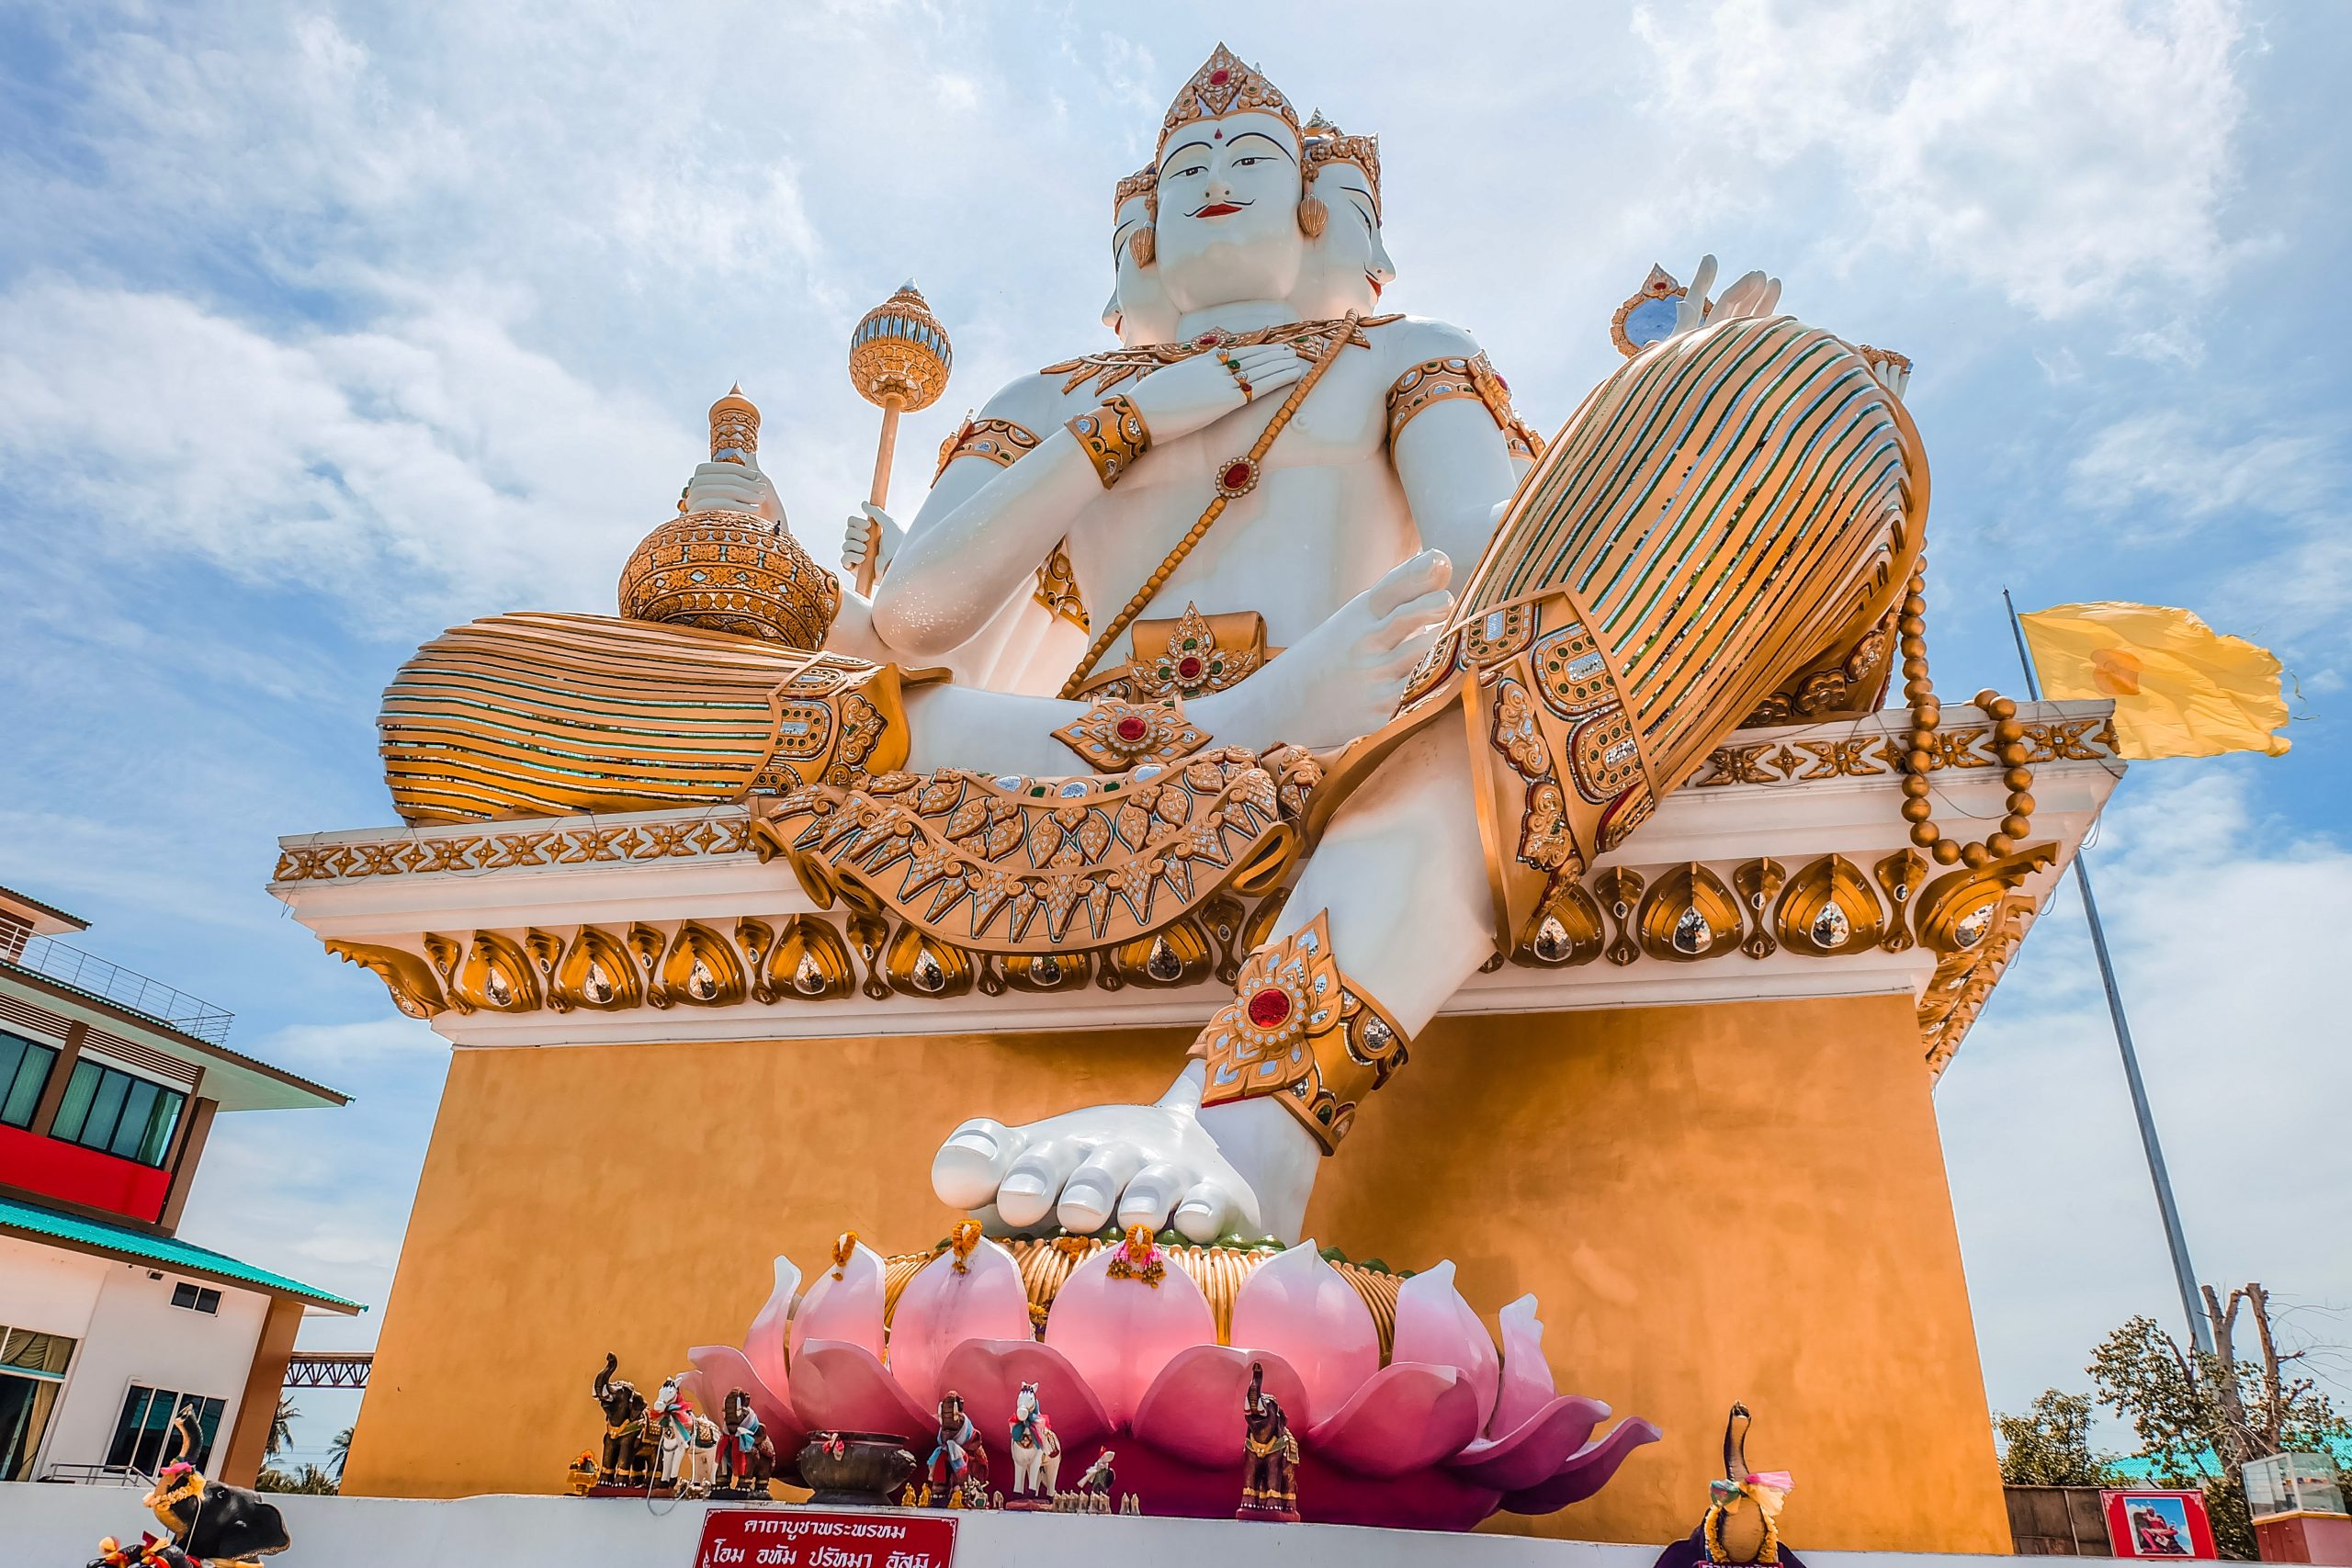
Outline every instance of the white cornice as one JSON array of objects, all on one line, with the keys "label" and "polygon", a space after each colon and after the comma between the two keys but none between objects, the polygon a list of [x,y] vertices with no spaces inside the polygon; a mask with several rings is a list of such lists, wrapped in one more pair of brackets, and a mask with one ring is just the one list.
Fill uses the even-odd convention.
[{"label": "white cornice", "polygon": [[[816,910],[784,861],[762,863],[749,846],[747,810],[729,807],[691,816],[672,812],[421,829],[363,829],[287,837],[272,891],[320,938],[395,949],[424,959],[427,931],[461,940],[481,930],[519,940],[533,928],[568,937],[583,924],[622,932],[639,924],[670,934],[690,919],[727,932],[744,918],[776,924]],[[1675,866],[1700,862],[1728,882],[1739,863],[1770,856],[1793,874],[1825,856],[1841,854],[1865,871],[1908,845],[1898,776],[1887,764],[1908,723],[1888,711],[1860,720],[1742,732],[1666,801],[1620,855],[1594,868],[1589,886],[1614,864],[1637,870],[1649,884]],[[852,995],[813,1002],[787,993],[774,1003],[594,1011],[441,1011],[433,1025],[458,1045],[526,1045],[1083,1029],[1197,1023],[1223,989],[1213,980],[1174,989],[1088,987],[1061,994]],[[1924,995],[1938,969],[1938,953],[1918,945],[1824,958],[1781,949],[1758,960],[1736,951],[1690,963],[1644,956],[1622,966],[1604,958],[1565,970],[1511,964],[1475,977],[1443,1010],[1449,1014],[1549,1012],[1635,1006],[1870,994]],[[2102,734],[2108,704],[2066,702],[2021,708],[2038,752],[2031,843],[2055,843],[2058,855],[2017,889],[2038,908],[2109,795],[2123,768]],[[1957,837],[1982,838],[2006,810],[2001,770],[1987,759],[1934,773],[1936,819]],[[1974,710],[1947,707],[1944,733],[1965,750]]]}]

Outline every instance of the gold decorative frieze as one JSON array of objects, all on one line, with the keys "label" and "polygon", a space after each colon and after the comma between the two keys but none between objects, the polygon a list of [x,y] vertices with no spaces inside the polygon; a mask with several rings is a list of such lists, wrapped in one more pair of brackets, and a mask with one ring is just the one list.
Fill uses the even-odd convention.
[{"label": "gold decorative frieze", "polygon": [[[379,975],[402,1013],[427,1020],[441,1013],[622,1012],[639,1008],[791,1007],[851,998],[929,999],[1230,985],[1243,959],[1269,939],[1286,894],[1257,895],[1227,891],[1153,932],[1080,951],[1003,954],[952,944],[887,911],[847,904],[822,914],[570,928],[421,933],[422,957],[403,948],[330,939],[328,950]],[[1939,1067],[1956,1045],[2036,907],[2024,883],[2056,863],[2057,845],[2043,842],[1976,868],[1962,868],[1928,882],[1926,859],[1905,849],[1868,870],[1838,853],[1786,864],[1765,857],[1719,868],[1693,861],[1645,871],[1612,865],[1566,887],[1509,958],[1523,969],[1566,969],[1605,959],[1621,967],[1649,961],[1683,964],[1788,954],[1825,962],[1923,946],[1938,965],[1918,1010],[1929,1066]]]},{"label": "gold decorative frieze", "polygon": [[[1872,729],[1843,737],[1733,740],[1713,750],[1686,786],[1697,789],[1740,785],[1785,785],[1840,778],[1901,774],[1905,750],[1897,736]],[[2117,739],[2109,717],[2100,716],[2024,725],[2030,765],[2062,761],[2109,761],[2117,758]],[[1992,724],[1944,728],[1936,733],[1938,768],[2004,769]]]},{"label": "gold decorative frieze", "polygon": [[284,845],[272,877],[278,883],[322,881],[449,872],[474,872],[747,852],[752,847],[749,808],[731,807],[683,818],[571,828],[441,834],[411,831],[384,840]]}]

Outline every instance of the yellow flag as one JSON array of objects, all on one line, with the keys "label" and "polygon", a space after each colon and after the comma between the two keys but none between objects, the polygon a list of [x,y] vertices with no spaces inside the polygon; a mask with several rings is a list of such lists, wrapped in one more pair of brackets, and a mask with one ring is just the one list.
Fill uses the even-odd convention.
[{"label": "yellow flag", "polygon": [[2289,751],[2290,741],[2272,733],[2289,723],[2279,661],[2270,651],[2242,638],[2218,634],[2192,611],[2122,601],[2062,605],[2019,615],[2046,696],[2055,699],[2112,699],[2120,754],[2136,759],[2210,755],[2256,750],[2276,757]]}]

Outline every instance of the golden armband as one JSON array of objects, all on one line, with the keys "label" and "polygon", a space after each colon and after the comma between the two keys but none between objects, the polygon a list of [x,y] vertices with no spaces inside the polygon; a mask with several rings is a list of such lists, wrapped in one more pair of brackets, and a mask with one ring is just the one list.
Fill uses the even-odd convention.
[{"label": "golden armband", "polygon": [[981,419],[968,416],[961,426],[942,443],[933,481],[935,485],[949,465],[961,457],[977,457],[1001,467],[1009,467],[1040,445],[1040,438],[1018,423],[999,418]]},{"label": "golden armband", "polygon": [[1143,763],[1167,764],[1200,750],[1210,741],[1210,734],[1184,717],[1181,699],[1171,696],[1163,701],[1132,701],[1106,695],[1076,720],[1052,732],[1096,773],[1121,773]]},{"label": "golden armband", "polygon": [[1106,491],[1150,447],[1150,433],[1142,416],[1130,399],[1123,394],[1114,394],[1096,409],[1071,418],[1066,424],[1094,468]]},{"label": "golden armband", "polygon": [[1393,1021],[1361,987],[1347,982],[1331,953],[1326,914],[1319,911],[1309,925],[1255,952],[1241,967],[1233,999],[1210,1019],[1190,1053],[1206,1063],[1203,1108],[1271,1095],[1297,1117],[1325,1155],[1333,1153],[1350,1130],[1361,1104],[1407,1060],[1407,1041]]},{"label": "golden armband", "polygon": [[1484,355],[1449,356],[1425,361],[1407,370],[1392,385],[1387,395],[1387,434],[1392,444],[1413,419],[1439,402],[1473,398],[1482,402],[1514,453],[1532,460],[1543,449],[1543,441],[1518,417],[1511,404],[1508,386]]}]

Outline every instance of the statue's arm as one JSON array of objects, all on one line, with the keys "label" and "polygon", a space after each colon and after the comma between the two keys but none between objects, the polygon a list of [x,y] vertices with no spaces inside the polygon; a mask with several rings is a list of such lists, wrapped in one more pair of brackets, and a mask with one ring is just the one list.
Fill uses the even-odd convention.
[{"label": "statue's arm", "polygon": [[972,457],[953,460],[920,508],[873,598],[874,628],[901,658],[939,658],[974,636],[1030,578],[1080,511],[1102,489],[1099,478],[1075,438],[1054,416],[1059,411],[1047,385],[1034,376],[1014,383],[991,399],[978,417],[1008,421],[1040,438],[1037,446],[1007,467]]},{"label": "statue's arm", "polygon": [[[1464,331],[1434,321],[1406,322],[1387,348],[1396,374],[1389,393],[1390,452],[1423,545],[1442,550],[1453,561],[1455,586],[1464,585],[1486,547],[1518,481],[1510,446],[1508,394],[1487,367],[1478,344]],[[1476,375],[1451,368],[1464,362],[1476,365]]]},{"label": "statue's arm", "polygon": [[[975,635],[1061,538],[1089,502],[1102,493],[1105,480],[1076,436],[1060,419],[1061,399],[1042,378],[1029,378],[990,400],[989,412],[1021,422],[1040,438],[1037,446],[908,538],[875,598],[872,624],[882,638],[906,657],[938,658]],[[1305,374],[1305,361],[1287,345],[1258,345],[1235,352],[1231,366],[1205,353],[1158,370],[1115,391],[1148,427],[1150,443],[1167,444],[1243,407],[1245,381],[1261,396],[1280,391]],[[1040,418],[1035,404],[1047,392],[1052,407]]]}]

